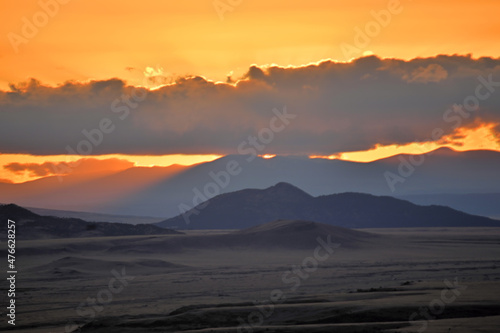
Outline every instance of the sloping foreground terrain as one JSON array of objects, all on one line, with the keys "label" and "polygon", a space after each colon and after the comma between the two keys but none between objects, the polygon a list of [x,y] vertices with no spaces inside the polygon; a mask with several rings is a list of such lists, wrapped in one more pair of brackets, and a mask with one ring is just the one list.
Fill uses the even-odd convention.
[{"label": "sloping foreground terrain", "polygon": [[345,193],[314,197],[294,186],[286,183],[279,183],[264,190],[254,189],[248,189],[219,195],[179,215],[155,224],[162,227],[182,229],[237,229],[246,228],[277,219],[307,220],[351,228],[384,228],[407,227],[460,227],[483,226],[500,226],[500,221],[494,220],[484,217],[467,214],[444,206],[420,206],[407,201],[387,196],[377,196],[360,193]]},{"label": "sloping foreground terrain", "polygon": [[13,204],[0,205],[0,218],[2,222],[0,229],[0,237],[6,240],[7,228],[7,221],[10,219],[16,222],[16,239],[38,239],[61,238],[97,237],[112,236],[164,234],[177,234],[180,232],[162,228],[150,224],[146,225],[134,225],[119,223],[95,222],[89,222],[76,218],[65,218],[49,216],[42,216],[34,213],[28,210]]},{"label": "sloping foreground terrain", "polygon": [[269,332],[435,332],[497,332],[500,324],[500,287],[500,230],[496,228],[437,228],[373,229],[366,232],[297,220],[291,221],[277,221],[242,231],[206,231],[188,232],[184,235],[162,235],[33,240],[19,242],[17,255],[18,267],[16,298],[16,328],[1,324],[0,330],[20,332]]}]

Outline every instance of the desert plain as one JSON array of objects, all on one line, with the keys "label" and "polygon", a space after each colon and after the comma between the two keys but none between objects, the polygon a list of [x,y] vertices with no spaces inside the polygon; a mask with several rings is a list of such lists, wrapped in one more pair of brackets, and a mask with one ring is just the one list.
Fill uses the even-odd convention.
[{"label": "desert plain", "polygon": [[17,245],[16,326],[3,324],[2,331],[29,332],[339,332],[498,332],[500,324],[500,228],[421,228],[352,230],[304,221],[276,221],[243,231],[219,230],[188,231],[181,235],[134,236],[35,240],[18,241]]}]

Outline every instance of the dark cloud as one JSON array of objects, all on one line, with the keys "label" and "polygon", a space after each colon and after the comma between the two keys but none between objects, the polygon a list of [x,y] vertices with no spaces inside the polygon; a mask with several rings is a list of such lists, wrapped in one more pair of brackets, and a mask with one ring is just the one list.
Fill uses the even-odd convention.
[{"label": "dark cloud", "polygon": [[[277,153],[322,154],[368,149],[377,144],[402,144],[430,139],[434,129],[441,128],[444,135],[453,133],[454,128],[484,122],[500,123],[500,86],[496,82],[488,88],[480,88],[481,100],[475,97],[481,77],[488,81],[500,82],[500,59],[442,55],[430,58],[419,58],[408,61],[396,59],[382,59],[372,56],[361,58],[349,63],[326,62],[302,67],[253,67],[235,84],[211,82],[200,76],[177,78],[175,82],[156,90],[135,89],[119,79],[83,83],[69,82],[57,87],[47,87],[35,80],[12,86],[10,92],[0,92],[0,151],[6,153],[58,154],[67,152],[67,146],[76,151],[78,145],[87,154],[123,153],[130,154],[211,153],[227,154],[236,152],[240,143],[268,127],[275,107],[281,111],[285,105],[289,113],[297,115],[284,130],[276,134],[264,152]],[[480,102],[477,111],[458,113],[452,109],[453,105],[467,103],[473,109],[475,100]],[[152,78],[155,83],[171,80],[163,77]],[[96,130],[101,126],[108,132],[99,134]]]}]

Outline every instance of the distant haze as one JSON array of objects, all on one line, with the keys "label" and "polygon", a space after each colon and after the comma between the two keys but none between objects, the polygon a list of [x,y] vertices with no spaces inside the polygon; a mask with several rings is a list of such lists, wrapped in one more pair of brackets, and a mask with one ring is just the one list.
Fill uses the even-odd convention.
[{"label": "distant haze", "polygon": [[[0,183],[0,202],[7,203],[13,202],[24,206],[128,215],[139,215],[168,218],[180,214],[179,205],[191,207],[213,196],[209,192],[214,190],[223,193],[249,188],[266,188],[282,181],[294,185],[315,196],[335,193],[354,192],[396,196],[438,194],[486,194],[498,193],[500,186],[500,153],[491,151],[456,152],[445,149],[441,149],[433,153],[421,156],[422,164],[412,167],[409,156],[397,156],[370,163],[358,163],[335,160],[314,159],[293,157],[276,157],[272,159],[256,158],[249,162],[249,156],[232,155],[213,161],[189,167],[145,168],[133,168],[109,175],[84,178],[64,175],[61,183],[56,176],[22,184],[10,184]],[[498,196],[494,196],[477,209],[470,212],[471,206],[464,206],[464,210],[470,213],[488,216],[500,216]],[[229,162],[237,163],[241,170],[239,174],[231,176],[226,186],[218,186],[212,175],[222,177]],[[402,179],[394,184],[392,192],[385,176],[386,171]],[[431,200],[424,203],[442,204],[445,202]],[[406,170],[408,166],[401,161],[405,161],[414,169]],[[462,210],[459,202],[454,208]],[[399,171],[406,171],[401,176]],[[221,177],[222,185],[226,185]]]}]

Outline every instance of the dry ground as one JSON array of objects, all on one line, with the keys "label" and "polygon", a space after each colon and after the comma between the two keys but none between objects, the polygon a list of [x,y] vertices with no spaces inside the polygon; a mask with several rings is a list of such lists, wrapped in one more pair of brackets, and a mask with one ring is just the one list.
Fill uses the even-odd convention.
[{"label": "dry ground", "polygon": [[[315,247],[298,250],[289,249],[207,245],[206,237],[224,232],[182,235],[48,240],[18,242],[18,269],[16,297],[17,311],[15,328],[7,325],[3,311],[0,330],[13,329],[17,332],[65,332],[71,327],[83,326],[82,332],[417,332],[497,332],[500,325],[500,228],[443,228],[437,229],[379,229],[367,230],[381,236],[375,240],[353,246],[346,243],[308,272],[301,268],[304,259],[313,256]],[[112,294],[108,288],[114,270],[133,277],[121,291]],[[182,247],[176,237],[198,237],[205,247]],[[88,299],[113,295],[109,303],[89,305]],[[276,299],[277,291],[281,292],[281,298]],[[300,267],[300,274],[292,270]]]}]

